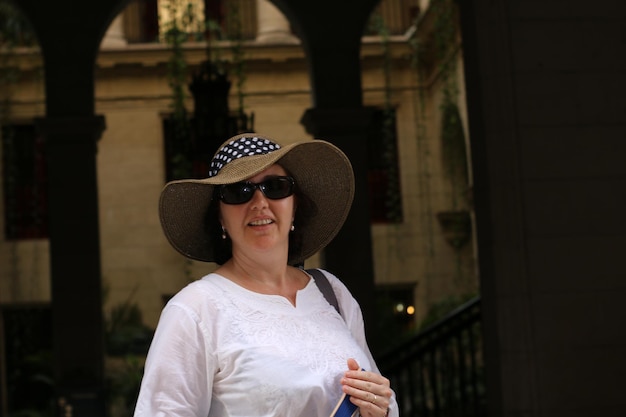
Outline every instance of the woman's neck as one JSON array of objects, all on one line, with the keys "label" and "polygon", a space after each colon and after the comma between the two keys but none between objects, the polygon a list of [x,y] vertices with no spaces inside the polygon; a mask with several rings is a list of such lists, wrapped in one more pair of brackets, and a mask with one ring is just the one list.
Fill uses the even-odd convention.
[{"label": "woman's neck", "polygon": [[302,289],[308,284],[308,276],[296,268],[288,266],[286,262],[281,264],[264,262],[251,262],[246,259],[233,257],[221,267],[216,272],[243,287],[251,291],[271,295],[280,295],[286,298],[295,306],[296,297],[297,291]]}]

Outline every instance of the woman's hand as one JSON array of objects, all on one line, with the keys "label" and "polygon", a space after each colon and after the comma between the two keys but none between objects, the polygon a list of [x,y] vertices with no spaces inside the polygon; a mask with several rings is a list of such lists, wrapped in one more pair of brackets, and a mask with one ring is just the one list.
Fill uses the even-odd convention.
[{"label": "woman's hand", "polygon": [[388,379],[377,373],[360,370],[360,366],[354,359],[350,358],[347,362],[349,370],[345,374],[341,381],[343,390],[347,394],[351,396],[350,401],[354,404],[359,407],[360,415],[366,417],[383,417],[387,416],[392,393]]}]

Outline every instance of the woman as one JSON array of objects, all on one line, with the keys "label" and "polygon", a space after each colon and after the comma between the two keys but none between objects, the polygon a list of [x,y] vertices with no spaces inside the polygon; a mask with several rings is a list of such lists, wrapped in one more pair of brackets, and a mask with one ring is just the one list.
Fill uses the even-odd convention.
[{"label": "woman", "polygon": [[318,140],[295,143],[283,147],[267,138],[252,134],[237,135],[225,142],[214,156],[207,179],[174,181],[166,185],[160,198],[160,216],[165,235],[174,248],[188,258],[221,264],[216,271],[182,289],[164,308],[148,354],[135,416],[242,416],[329,417],[345,393],[348,399],[341,407],[352,404],[358,414],[369,417],[398,416],[397,406],[388,380],[379,374],[366,342],[360,308],[345,286],[330,273],[323,271],[339,302],[341,314],[328,303],[310,275],[297,266],[327,245],[340,229],[350,209],[354,192],[353,172],[347,157],[332,144]]}]

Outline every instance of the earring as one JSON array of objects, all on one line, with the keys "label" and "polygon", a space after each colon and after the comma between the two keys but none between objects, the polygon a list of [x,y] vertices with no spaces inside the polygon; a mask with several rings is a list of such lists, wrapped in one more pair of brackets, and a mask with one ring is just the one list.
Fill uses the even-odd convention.
[{"label": "earring", "polygon": [[295,227],[292,223],[290,230],[293,232],[295,229]]},{"label": "earring", "polygon": [[222,225],[222,234],[221,236],[224,241],[227,237],[226,231],[224,227]]}]

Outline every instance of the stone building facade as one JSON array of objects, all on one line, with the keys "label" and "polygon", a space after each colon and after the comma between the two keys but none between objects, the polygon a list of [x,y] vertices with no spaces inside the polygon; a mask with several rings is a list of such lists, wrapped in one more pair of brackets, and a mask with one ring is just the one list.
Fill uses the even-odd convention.
[{"label": "stone building facade", "polygon": [[[387,107],[393,109],[393,127],[399,197],[396,210],[401,214],[394,219],[379,219],[372,214],[373,260],[377,293],[393,300],[393,309],[399,304],[414,308],[408,318],[413,324],[421,321],[432,304],[448,298],[478,293],[478,286],[472,230],[452,237],[438,220],[438,212],[462,211],[471,224],[471,178],[462,191],[455,189],[446,176],[441,157],[441,107],[443,84],[439,58],[432,56],[433,27],[439,16],[428,8],[428,1],[385,1],[374,11],[383,21],[389,36],[370,28],[363,36],[361,54],[364,105],[381,112]],[[104,38],[96,62],[95,112],[105,116],[106,127],[97,145],[97,166],[102,276],[106,297],[105,312],[124,302],[138,303],[147,325],[154,328],[165,299],[191,281],[213,270],[215,265],[187,261],[170,247],[160,229],[157,207],[159,194],[166,180],[164,122],[171,112],[172,95],[168,82],[168,61],[173,53],[167,43],[141,40],[146,30],[140,2],[132,2],[114,20]],[[299,40],[282,14],[268,0],[240,1],[244,38],[241,43],[245,67],[244,99],[246,112],[254,115],[254,131],[286,142],[311,138],[300,121],[312,100],[305,55]],[[48,241],[44,238],[0,239],[0,304],[50,302]],[[41,76],[43,62],[36,48],[16,48],[11,57],[19,65],[21,77],[11,92],[6,124],[34,123],[34,119],[43,115],[45,93]],[[450,20],[455,30],[454,46],[446,59],[454,61],[454,77],[463,138],[469,145],[460,36],[456,20]],[[188,41],[183,45],[184,59],[191,75],[207,58],[206,41]],[[232,41],[213,41],[210,46],[232,65]],[[307,261],[306,267],[324,265],[323,253]],[[230,107],[235,110],[238,98],[234,84],[230,91]],[[186,108],[192,111],[195,103],[187,90]]]}]

